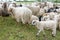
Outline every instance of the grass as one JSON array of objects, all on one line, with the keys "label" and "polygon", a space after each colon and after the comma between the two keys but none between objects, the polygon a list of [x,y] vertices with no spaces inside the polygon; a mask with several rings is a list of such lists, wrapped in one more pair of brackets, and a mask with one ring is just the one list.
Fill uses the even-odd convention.
[{"label": "grass", "polygon": [[[52,37],[51,34],[51,32],[50,31],[46,31],[47,38],[46,36],[45,38],[41,32],[39,36],[40,37],[36,37],[36,34],[38,30],[37,29],[37,28],[31,25],[25,24],[27,25],[23,25],[22,23],[17,24],[15,20],[14,20],[10,17],[3,17],[5,18],[1,17],[0,18],[0,40],[47,40],[45,39],[50,40],[60,40],[60,31],[57,30],[57,32],[56,37]],[[24,3],[26,2],[17,2],[17,4],[23,3],[26,4],[29,2]],[[31,2],[28,3],[31,4]]]},{"label": "grass", "polygon": [[17,24],[15,20],[14,20],[10,17],[5,18],[7,17],[2,18],[4,17],[0,17],[0,40],[43,40],[47,39],[48,40],[60,40],[60,31],[57,30],[57,32],[56,37],[52,37],[51,35],[51,31],[46,31],[46,33],[47,37],[45,38],[42,33],[42,31],[39,36],[40,37],[36,37],[36,34],[38,30],[37,29],[37,28],[31,25],[26,24],[24,25],[21,23]]}]

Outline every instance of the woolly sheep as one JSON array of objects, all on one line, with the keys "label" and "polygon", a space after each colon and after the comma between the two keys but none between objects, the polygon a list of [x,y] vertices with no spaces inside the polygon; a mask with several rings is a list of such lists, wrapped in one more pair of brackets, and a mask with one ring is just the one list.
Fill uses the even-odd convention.
[{"label": "woolly sheep", "polygon": [[32,12],[32,14],[36,16],[40,9],[40,7],[38,6],[25,6],[28,7]]},{"label": "woolly sheep", "polygon": [[37,28],[38,29],[39,29],[38,33],[36,35],[38,36],[41,31],[42,31],[45,36],[44,28],[45,29],[51,29],[52,31],[52,36],[55,36],[56,35],[56,31],[57,25],[56,26],[57,23],[56,22],[51,20],[49,21],[40,21],[40,22],[37,20],[33,20],[32,23],[33,26],[34,24]]},{"label": "woolly sheep", "polygon": [[51,2],[46,2],[46,4],[49,8],[53,8],[53,3]]},{"label": "woolly sheep", "polygon": [[17,8],[12,8],[12,12],[11,10],[13,16],[16,20],[17,22],[22,21],[23,24],[27,23],[31,23],[29,22],[30,20],[32,15],[32,11],[26,7],[15,7]]},{"label": "woolly sheep", "polygon": [[[60,31],[60,14],[58,14],[53,16],[56,17],[55,19],[57,22],[57,29],[58,27]],[[49,15],[45,16],[43,16],[42,21],[47,21],[51,20]],[[54,18],[51,19],[53,20]]]},{"label": "woolly sheep", "polygon": [[51,13],[47,13],[49,16],[51,21],[52,19],[53,21],[54,16],[58,14],[54,12],[49,12]]}]

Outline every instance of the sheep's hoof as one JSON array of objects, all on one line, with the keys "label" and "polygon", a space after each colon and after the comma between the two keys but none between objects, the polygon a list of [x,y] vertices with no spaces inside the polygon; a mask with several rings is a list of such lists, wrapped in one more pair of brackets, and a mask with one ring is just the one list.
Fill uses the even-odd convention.
[{"label": "sheep's hoof", "polygon": [[52,37],[55,37],[55,35],[52,35]]}]

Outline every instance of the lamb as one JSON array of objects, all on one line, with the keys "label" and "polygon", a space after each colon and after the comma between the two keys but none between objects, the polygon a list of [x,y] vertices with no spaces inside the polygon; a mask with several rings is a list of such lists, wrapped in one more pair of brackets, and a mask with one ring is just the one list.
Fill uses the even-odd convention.
[{"label": "lamb", "polygon": [[19,24],[20,21],[22,21],[23,24],[30,23],[29,21],[30,21],[32,15],[32,11],[26,7],[15,7],[17,8],[12,8],[11,11],[12,15],[16,20]]},{"label": "lamb", "polygon": [[53,20],[45,21],[40,21],[40,22],[37,20],[33,20],[32,23],[33,26],[34,24],[37,28],[38,29],[39,29],[38,33],[36,35],[38,36],[41,31],[42,31],[45,36],[45,32],[44,29],[51,29],[52,31],[52,36],[54,36],[54,38],[56,34],[57,22],[56,20],[54,21],[55,20],[51,21]]}]

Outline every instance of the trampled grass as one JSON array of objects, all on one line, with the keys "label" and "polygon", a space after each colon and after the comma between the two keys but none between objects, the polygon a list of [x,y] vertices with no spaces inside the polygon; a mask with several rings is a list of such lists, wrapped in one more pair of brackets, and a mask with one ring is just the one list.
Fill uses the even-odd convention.
[{"label": "trampled grass", "polygon": [[57,32],[56,37],[52,37],[51,35],[51,31],[47,31],[46,29],[46,35],[48,36],[44,37],[41,31],[41,33],[40,33],[39,37],[36,37],[36,34],[38,30],[37,29],[37,28],[31,25],[26,24],[24,25],[21,23],[17,24],[15,20],[14,20],[10,17],[4,17],[6,18],[0,17],[0,40],[60,40],[60,31],[57,30]]}]

